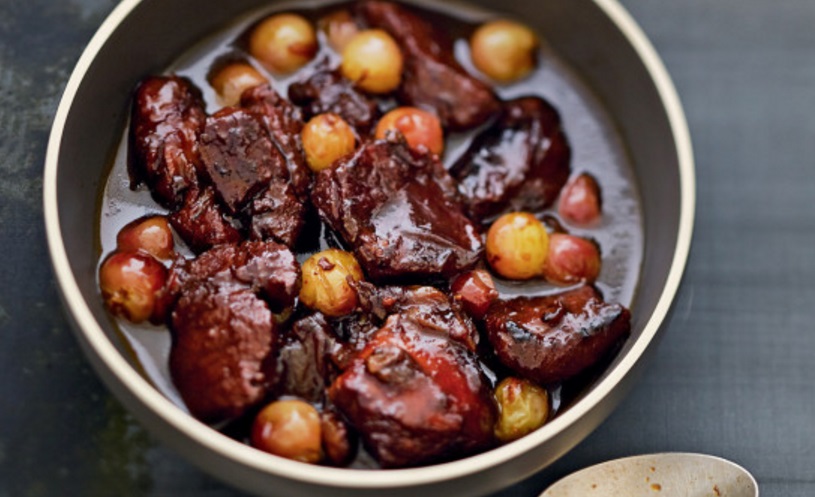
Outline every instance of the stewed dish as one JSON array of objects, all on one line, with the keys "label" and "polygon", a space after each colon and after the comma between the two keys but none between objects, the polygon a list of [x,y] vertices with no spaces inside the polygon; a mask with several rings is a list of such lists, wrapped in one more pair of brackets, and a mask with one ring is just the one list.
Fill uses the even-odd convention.
[{"label": "stewed dish", "polygon": [[545,39],[520,22],[503,18],[470,23],[449,15],[385,1],[365,0],[310,9],[274,11],[231,28],[223,43],[194,48],[163,74],[146,76],[134,90],[128,128],[105,185],[100,220],[103,252],[98,269],[100,296],[158,388],[201,421],[264,452],[307,463],[344,467],[404,468],[444,462],[476,454],[523,437],[553,419],[608,362],[632,330],[628,308],[639,272],[642,230],[636,190],[620,144],[600,131],[606,118],[575,103],[592,99],[576,90],[564,104],[584,111],[581,120],[603,123],[575,126],[581,144],[591,141],[591,154],[578,150],[551,94],[574,82],[546,55]]}]

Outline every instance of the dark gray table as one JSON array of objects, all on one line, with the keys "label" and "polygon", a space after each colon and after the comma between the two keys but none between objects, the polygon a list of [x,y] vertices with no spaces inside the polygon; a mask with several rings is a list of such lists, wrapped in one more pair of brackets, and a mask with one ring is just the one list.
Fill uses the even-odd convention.
[{"label": "dark gray table", "polygon": [[[536,495],[548,482],[573,470],[611,458],[655,451],[699,451],[733,459],[755,473],[764,496],[814,496],[815,488],[815,207],[815,8],[813,0],[623,0],[661,53],[684,101],[695,146],[698,180],[698,212],[694,245],[683,286],[659,350],[641,382],[611,418],[577,448],[544,473],[500,495]],[[79,496],[191,496],[224,497],[241,495],[203,474],[151,438],[106,391],[86,363],[62,315],[47,258],[41,208],[41,174],[47,135],[62,89],[81,50],[115,3],[110,0],[0,0],[0,323],[0,497]]]}]

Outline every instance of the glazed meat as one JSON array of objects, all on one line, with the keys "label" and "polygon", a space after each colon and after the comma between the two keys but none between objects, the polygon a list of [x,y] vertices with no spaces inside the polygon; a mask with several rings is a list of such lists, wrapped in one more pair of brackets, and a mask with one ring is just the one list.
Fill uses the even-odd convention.
[{"label": "glazed meat", "polygon": [[363,349],[373,335],[384,322],[384,318],[380,318],[366,310],[361,311],[343,317],[331,320],[331,324],[336,334],[346,346],[343,351],[342,355],[336,357],[337,365],[340,370],[345,370],[349,366],[351,361],[356,354]]},{"label": "glazed meat", "polygon": [[481,370],[476,355],[440,330],[427,324],[421,315],[413,313],[393,314],[355,359],[350,367],[338,377],[329,390],[330,399],[359,432],[368,451],[385,467],[413,466],[456,458],[486,448],[492,443],[492,430],[496,414],[489,384]]},{"label": "glazed meat", "polygon": [[454,184],[436,157],[410,150],[403,141],[382,141],[366,143],[353,155],[339,160],[336,166],[318,173],[311,199],[323,219],[353,250],[369,278],[380,281],[392,279],[409,280],[428,278],[450,277],[477,264],[482,250],[482,243],[478,229],[465,215],[455,197]]},{"label": "glazed meat", "polygon": [[205,173],[214,186],[218,197],[231,214],[236,214],[256,194],[266,187],[275,174],[287,170],[285,159],[274,145],[264,125],[250,112],[237,108],[225,108],[207,119],[205,128],[200,140],[200,150]]},{"label": "glazed meat", "polygon": [[466,153],[453,166],[449,173],[457,179],[470,214],[474,219],[481,220],[500,213],[508,209],[537,211],[552,204],[569,177],[571,152],[557,111],[544,100],[538,97],[523,97],[504,103],[499,118],[486,129],[476,136]]},{"label": "glazed meat", "polygon": [[257,195],[247,207],[247,215],[251,238],[258,240],[274,239],[290,247],[294,246],[303,228],[305,221],[306,206],[296,194],[293,185],[285,180],[273,180],[264,191]]},{"label": "glazed meat", "polygon": [[240,287],[249,289],[261,295],[267,302],[273,312],[279,312],[292,306],[299,290],[300,276],[300,267],[291,251],[282,245],[272,242],[247,241],[237,245],[225,245],[219,246],[203,254],[189,263],[187,270],[189,277],[184,283],[184,287],[191,287],[207,282],[226,288]]},{"label": "glazed meat", "polygon": [[201,254],[195,259],[188,260],[181,258],[177,259],[170,268],[166,289],[168,305],[181,294],[189,292],[202,285],[209,285],[221,291],[248,290],[262,297],[273,312],[280,312],[294,305],[299,289],[301,276],[300,267],[293,254],[287,247],[272,241],[246,241],[239,244],[223,244]]},{"label": "glazed meat", "polygon": [[289,162],[273,142],[267,127],[258,115],[246,110],[237,108],[226,108],[207,119],[206,129],[201,136],[201,157],[206,175],[213,184],[221,202],[233,215],[243,210],[252,237],[261,240],[273,238],[287,245],[292,245],[298,237],[304,222],[305,207],[302,200],[297,196],[289,174]]},{"label": "glazed meat", "polygon": [[129,168],[134,188],[142,181],[146,181],[155,200],[163,206],[173,209],[180,207],[184,199],[184,191],[196,184],[196,171],[200,161],[198,154],[198,137],[203,130],[206,117],[205,108],[200,91],[184,78],[172,77],[151,77],[144,80],[136,90],[132,106],[129,142]]},{"label": "glazed meat", "polygon": [[289,99],[295,104],[302,107],[307,120],[319,114],[332,113],[339,115],[361,136],[366,136],[380,113],[376,101],[358,91],[351,82],[343,77],[338,69],[330,69],[326,60],[319,63],[313,74],[303,81],[296,82],[290,85],[288,93]]},{"label": "glazed meat", "polygon": [[273,141],[286,160],[291,183],[297,195],[303,198],[307,196],[311,181],[311,173],[307,166],[300,136],[303,125],[300,109],[294,106],[277,93],[268,83],[248,89],[241,95],[241,106],[246,109],[261,117]]},{"label": "glazed meat", "polygon": [[171,268],[167,289],[163,297],[164,305],[173,309],[171,316],[172,346],[170,356],[170,370],[175,384],[192,414],[206,422],[217,422],[237,417],[266,396],[271,380],[267,362],[273,353],[275,334],[272,312],[279,312],[293,305],[299,288],[300,269],[293,254],[285,247],[274,242],[251,242],[221,245],[189,261],[176,261]]},{"label": "glazed meat", "polygon": [[169,216],[169,220],[178,234],[193,252],[200,253],[220,244],[239,242],[242,238],[240,231],[233,225],[233,221],[225,214],[215,198],[215,191],[210,185],[202,189],[195,187],[191,188],[186,192],[184,204],[180,209]]},{"label": "glazed meat", "polygon": [[399,92],[399,99],[406,105],[433,109],[445,127],[454,130],[467,130],[483,124],[499,110],[498,100],[490,87],[467,73],[454,57],[452,43],[445,33],[406,8],[393,3],[377,1],[366,1],[357,5],[357,11],[369,25],[389,32],[401,47],[405,60],[402,82]]},{"label": "glazed meat", "polygon": [[172,314],[172,344],[169,364],[173,380],[190,412],[200,420],[213,423],[235,418],[263,399],[266,393],[266,379],[262,369],[263,361],[271,352],[274,335],[272,315],[266,304],[248,289],[232,289],[205,284],[190,289],[182,294]]},{"label": "glazed meat", "polygon": [[445,293],[431,286],[419,286],[405,287],[393,286],[379,287],[363,282],[358,282],[357,287],[361,308],[381,322],[388,316],[399,312],[417,322],[421,322],[426,329],[445,334],[475,353],[480,338],[472,321],[462,310],[457,302],[450,299]]},{"label": "glazed meat", "polygon": [[279,350],[276,360],[269,365],[275,378],[275,391],[280,395],[292,395],[307,401],[316,403],[325,401],[326,390],[339,373],[338,364],[342,361],[347,348],[336,335],[332,327],[322,314],[317,313],[300,319],[294,322],[289,330],[281,333]]},{"label": "glazed meat", "polygon": [[548,384],[560,382],[576,375],[590,367],[610,352],[619,341],[630,333],[630,312],[620,305],[605,303],[597,290],[590,286],[585,286],[557,295],[542,297],[519,297],[493,304],[485,318],[488,337],[500,362],[521,376],[539,383]]}]

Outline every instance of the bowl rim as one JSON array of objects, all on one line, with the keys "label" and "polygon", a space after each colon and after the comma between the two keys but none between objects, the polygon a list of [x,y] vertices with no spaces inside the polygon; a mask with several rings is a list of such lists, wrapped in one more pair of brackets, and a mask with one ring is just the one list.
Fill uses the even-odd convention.
[{"label": "bowl rim", "polygon": [[463,477],[506,463],[568,429],[604,401],[641,359],[667,316],[680,284],[690,250],[695,213],[695,168],[690,134],[679,96],[663,63],[645,34],[618,0],[592,0],[617,27],[640,58],[655,86],[667,115],[676,149],[679,168],[680,204],[677,240],[670,268],[659,299],[640,336],[621,360],[584,397],[542,428],[512,443],[460,460],[418,468],[369,471],[308,465],[261,452],[221,434],[193,418],[163,395],[126,360],[95,319],[81,293],[66,252],[59,220],[57,193],[58,160],[67,118],[83,79],[96,56],[122,22],[144,0],[122,0],[107,17],[82,53],[67,84],[54,119],[46,153],[43,190],[43,201],[47,240],[53,271],[67,311],[75,324],[74,328],[118,384],[128,390],[146,407],[173,429],[218,455],[257,471],[306,483],[345,488],[369,489],[420,486]]}]

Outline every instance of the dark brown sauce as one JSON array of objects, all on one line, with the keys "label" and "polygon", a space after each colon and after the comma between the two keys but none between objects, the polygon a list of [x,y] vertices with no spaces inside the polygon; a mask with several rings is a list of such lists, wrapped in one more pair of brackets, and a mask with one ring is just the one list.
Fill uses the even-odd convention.
[{"label": "dark brown sauce", "polygon": [[[630,306],[638,282],[643,249],[642,216],[631,165],[623,143],[612,121],[597,99],[558,55],[545,45],[541,50],[538,68],[527,78],[515,84],[495,87],[499,96],[506,99],[524,95],[538,95],[550,101],[559,110],[572,150],[572,173],[589,172],[599,180],[603,194],[603,218],[600,226],[585,230],[567,226],[573,234],[594,238],[602,248],[603,269],[597,284],[607,300]],[[285,96],[289,84],[310,71],[311,67],[326,56],[338,63],[338,56],[330,49],[320,32],[321,51],[307,67],[286,78],[276,78],[242,51],[244,35],[252,25],[269,13],[281,11],[298,12],[313,20],[343,4],[328,3],[311,9],[277,7],[250,13],[222,31],[199,43],[177,59],[166,71],[188,77],[202,92],[210,114],[222,106],[207,79],[213,68],[237,59],[248,60],[270,80],[279,92]],[[102,194],[99,225],[100,243],[103,255],[115,250],[117,233],[127,223],[146,214],[167,212],[154,202],[145,186],[132,192],[127,169],[127,140],[125,130]],[[138,325],[118,320],[119,328],[148,377],[160,391],[180,407],[186,409],[171,379],[168,366],[170,336],[166,329],[149,325]],[[492,16],[484,11],[457,6],[453,16],[449,6],[439,6],[446,11],[426,11],[422,16],[445,26],[455,41],[455,54],[460,63],[472,73],[477,74],[469,60],[467,38],[480,21]],[[550,390],[553,412],[557,412],[583,394],[609,364],[609,358],[564,385]],[[302,262],[315,252],[338,244],[319,220],[310,219],[296,249],[298,259]],[[495,279],[501,296],[542,295],[565,290],[542,281],[516,282]],[[443,161],[448,168],[463,153],[476,131],[448,136]],[[376,467],[376,463],[361,450],[361,455],[352,467],[363,468]],[[245,430],[227,426],[224,432],[238,438]],[[177,249],[183,254],[191,255],[181,240],[176,239]],[[552,208],[541,215],[555,214]]]}]

